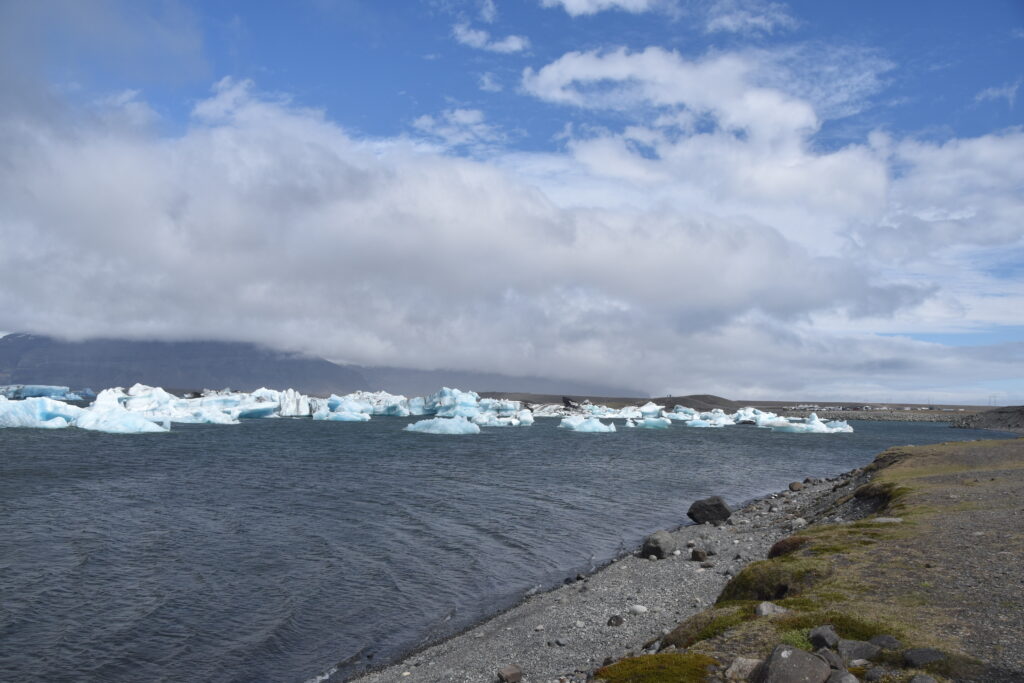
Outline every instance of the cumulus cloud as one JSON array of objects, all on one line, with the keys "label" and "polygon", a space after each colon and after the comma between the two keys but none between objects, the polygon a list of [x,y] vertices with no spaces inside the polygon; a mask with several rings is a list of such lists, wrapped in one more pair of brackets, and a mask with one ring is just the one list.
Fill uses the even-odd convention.
[{"label": "cumulus cloud", "polygon": [[529,48],[530,44],[529,40],[526,36],[511,35],[499,40],[493,39],[487,30],[471,28],[467,23],[459,23],[453,26],[452,34],[460,44],[483,50],[500,53],[514,53],[521,52]]},{"label": "cumulus cloud", "polygon": [[479,88],[486,92],[500,92],[504,89],[502,85],[494,74],[490,72],[485,72],[479,76]]},{"label": "cumulus cloud", "polygon": [[979,102],[991,100],[1005,100],[1011,109],[1014,107],[1017,93],[1023,81],[1019,80],[1003,86],[986,88],[975,95],[975,101]]},{"label": "cumulus cloud", "polygon": [[446,147],[479,146],[501,141],[505,137],[498,129],[486,122],[484,113],[480,109],[456,108],[446,110],[437,116],[425,115],[418,118],[413,122],[413,127],[428,136],[439,139]]},{"label": "cumulus cloud", "polygon": [[716,0],[709,8],[706,16],[705,31],[709,33],[724,32],[750,34],[764,33],[769,34],[781,29],[791,29],[797,26],[796,20],[789,14],[785,5],[781,3],[758,0]]},{"label": "cumulus cloud", "polygon": [[676,4],[671,0],[540,0],[543,7],[561,7],[569,14],[574,17],[584,15],[591,15],[608,10],[619,10],[634,13],[641,13]]},{"label": "cumulus cloud", "polygon": [[[676,350],[714,344],[749,316],[796,324],[815,311],[882,314],[899,310],[926,294],[918,287],[875,283],[868,271],[849,261],[816,255],[758,220],[653,209],[635,211],[561,206],[528,180],[490,164],[435,154],[396,142],[381,144],[355,140],[318,112],[258,94],[248,82],[224,80],[209,98],[197,104],[189,130],[177,137],[80,130],[72,134],[43,125],[3,127],[2,143],[8,163],[0,172],[0,282],[0,327],[63,334],[244,339],[306,350],[348,361],[605,377],[657,386],[683,381],[665,376]],[[482,114],[454,109],[433,123],[483,124]]]}]

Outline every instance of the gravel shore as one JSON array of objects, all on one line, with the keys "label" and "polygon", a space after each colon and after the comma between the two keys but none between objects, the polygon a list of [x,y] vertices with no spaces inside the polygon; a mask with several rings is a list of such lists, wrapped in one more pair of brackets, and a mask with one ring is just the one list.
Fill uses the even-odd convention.
[{"label": "gravel shore", "polygon": [[[864,475],[860,469],[826,480],[808,480],[795,487],[802,490],[781,492],[754,501],[735,511],[727,523],[719,526],[708,524],[683,526],[671,532],[680,553],[657,561],[636,554],[619,558],[593,574],[544,593],[532,595],[517,606],[457,636],[423,650],[396,664],[353,679],[365,683],[420,681],[432,683],[483,683],[497,680],[497,670],[512,663],[522,668],[524,682],[557,681],[563,683],[583,681],[608,658],[617,659],[629,653],[639,654],[647,643],[657,640],[684,619],[712,605],[728,580],[749,562],[765,558],[770,546],[796,529],[819,520],[836,499],[849,493]],[[691,547],[707,552],[706,561],[691,560]]]}]

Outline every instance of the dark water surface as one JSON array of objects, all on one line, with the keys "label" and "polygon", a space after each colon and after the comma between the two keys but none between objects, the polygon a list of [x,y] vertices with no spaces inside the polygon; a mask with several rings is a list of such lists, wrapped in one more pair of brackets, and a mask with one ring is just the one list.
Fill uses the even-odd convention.
[{"label": "dark water surface", "polygon": [[261,419],[234,426],[176,425],[170,434],[118,436],[75,430],[0,430],[0,679],[8,681],[306,681],[351,658],[335,675],[337,679],[463,627],[511,604],[530,587],[551,585],[634,547],[647,532],[682,523],[692,500],[716,493],[736,502],[777,490],[804,476],[830,476],[864,464],[887,446],[985,438],[994,434],[931,423],[855,422],[855,434],[782,434],[754,428],[627,430],[611,434],[579,434],[557,429],[558,420],[540,418],[532,428],[487,428],[478,436],[441,436],[401,432],[405,419],[377,418],[367,424]]}]

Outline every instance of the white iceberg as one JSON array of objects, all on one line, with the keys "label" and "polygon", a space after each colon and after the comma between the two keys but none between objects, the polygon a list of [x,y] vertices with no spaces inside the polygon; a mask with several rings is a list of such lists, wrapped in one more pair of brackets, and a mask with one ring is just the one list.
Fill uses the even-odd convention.
[{"label": "white iceberg", "polygon": [[21,400],[29,398],[48,398],[63,401],[80,401],[84,399],[79,393],[73,392],[67,386],[45,385],[33,385],[16,384],[0,386],[0,396],[13,400]]},{"label": "white iceberg", "polygon": [[107,389],[101,392],[92,405],[79,414],[74,423],[76,427],[88,430],[121,434],[138,433],[165,432],[169,431],[169,425],[159,425],[139,414],[131,412],[124,408],[118,400],[119,395],[124,395],[120,390]]},{"label": "white iceberg", "polygon": [[615,424],[607,424],[603,423],[596,417],[570,416],[562,419],[558,427],[578,432],[599,433],[616,432]]},{"label": "white iceberg", "polygon": [[335,411],[330,410],[328,405],[322,405],[313,413],[312,418],[319,421],[359,422],[369,421],[372,418],[370,414],[362,412],[355,412],[343,410]]},{"label": "white iceberg", "polygon": [[454,435],[480,434],[480,427],[465,417],[458,416],[454,417],[438,417],[411,423],[405,427],[404,431],[435,434]]},{"label": "white iceberg", "polygon": [[670,419],[663,417],[644,417],[643,419],[637,420],[633,426],[640,428],[651,429],[662,429],[667,428],[673,423]]},{"label": "white iceberg", "polygon": [[34,397],[21,400],[8,400],[6,396],[0,395],[0,428],[32,428],[53,429],[69,427],[84,410],[53,399],[42,397]]},{"label": "white iceberg", "polygon": [[791,433],[852,433],[853,429],[844,421],[835,421],[824,423],[817,417],[816,413],[811,413],[803,422],[793,421],[788,421],[789,423],[785,425],[771,425],[772,431]]}]

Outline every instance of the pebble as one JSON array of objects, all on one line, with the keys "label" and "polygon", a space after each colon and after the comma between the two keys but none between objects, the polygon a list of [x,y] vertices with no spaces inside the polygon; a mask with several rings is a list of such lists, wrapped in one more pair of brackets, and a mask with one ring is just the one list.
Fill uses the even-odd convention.
[{"label": "pebble", "polygon": [[648,612],[648,609],[645,605],[635,604],[630,606],[628,610],[631,614],[638,615],[644,614]]},{"label": "pebble", "polygon": [[541,632],[539,631],[544,631],[545,629],[544,625],[537,625],[534,627],[534,631]]},{"label": "pebble", "polygon": [[584,628],[585,626],[585,622],[581,620],[577,620],[574,625],[578,628]]}]

